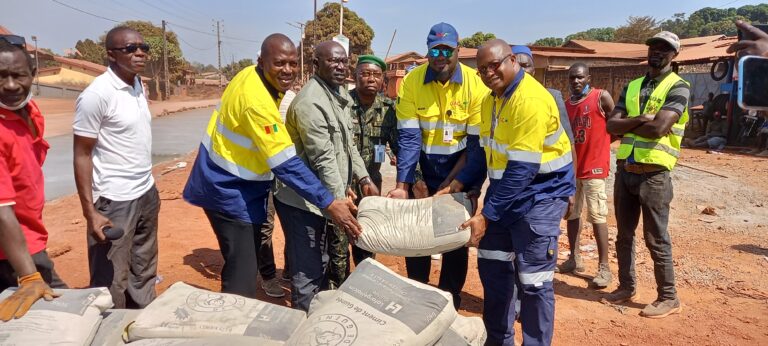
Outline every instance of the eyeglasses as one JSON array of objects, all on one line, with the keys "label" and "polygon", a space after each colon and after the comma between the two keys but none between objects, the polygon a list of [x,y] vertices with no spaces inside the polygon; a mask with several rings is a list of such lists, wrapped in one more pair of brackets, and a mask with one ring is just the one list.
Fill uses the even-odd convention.
[{"label": "eyeglasses", "polygon": [[121,51],[125,53],[131,54],[136,52],[139,48],[140,49],[145,53],[149,53],[150,49],[149,45],[145,43],[141,43],[143,44],[131,44],[127,45],[124,47],[120,47],[108,48],[108,50],[116,50]]},{"label": "eyeglasses", "polygon": [[505,61],[513,55],[510,54],[508,55],[507,55],[499,61],[497,62],[492,62],[490,63],[486,66],[479,66],[478,69],[478,75],[482,76],[486,74],[489,70],[494,72],[498,70],[503,63]]},{"label": "eyeglasses", "polygon": [[454,52],[454,49],[445,49],[433,48],[429,50],[429,56],[433,58],[437,58],[441,55],[447,58],[453,57],[452,56]]},{"label": "eyeglasses", "polygon": [[379,72],[376,72],[364,71],[359,73],[359,77],[362,78],[367,79],[372,77],[376,79],[380,79],[383,77],[383,73]]},{"label": "eyeglasses", "polygon": [[26,42],[24,37],[15,35],[0,35],[0,39],[5,40],[8,44],[24,49],[26,48]]}]

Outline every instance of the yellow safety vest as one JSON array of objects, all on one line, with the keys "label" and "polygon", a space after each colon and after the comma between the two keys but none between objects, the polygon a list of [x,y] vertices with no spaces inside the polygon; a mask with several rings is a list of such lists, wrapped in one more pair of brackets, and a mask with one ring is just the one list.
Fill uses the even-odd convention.
[{"label": "yellow safety vest", "polygon": [[[624,134],[616,157],[620,159],[627,159],[634,150],[634,160],[639,163],[659,165],[672,171],[680,154],[680,147],[688,118],[688,110],[687,105],[679,120],[672,126],[671,133],[659,138],[654,139],[642,137],[631,132]],[[645,77],[638,78],[630,82],[628,86],[625,99],[628,118],[636,117],[642,114],[657,114],[665,102],[669,90],[679,81],[687,82],[673,72],[666,76],[653,91],[641,113],[640,106],[640,97],[641,85]]]}]

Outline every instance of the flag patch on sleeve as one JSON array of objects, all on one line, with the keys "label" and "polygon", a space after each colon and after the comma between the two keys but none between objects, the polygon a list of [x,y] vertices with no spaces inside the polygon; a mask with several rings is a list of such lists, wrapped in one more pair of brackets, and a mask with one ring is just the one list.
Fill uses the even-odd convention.
[{"label": "flag patch on sleeve", "polygon": [[277,124],[271,124],[273,125],[268,125],[264,127],[265,131],[267,134],[276,133],[278,132],[278,128]]}]

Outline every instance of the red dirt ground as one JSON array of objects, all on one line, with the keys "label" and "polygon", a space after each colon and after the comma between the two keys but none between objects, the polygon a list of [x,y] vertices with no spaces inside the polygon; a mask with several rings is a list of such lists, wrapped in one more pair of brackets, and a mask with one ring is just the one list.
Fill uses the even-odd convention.
[{"label": "red dirt ground", "polygon": [[[768,183],[768,160],[733,154],[709,154],[702,151],[684,150],[680,164],[673,174],[675,193],[670,224],[679,295],[684,305],[683,313],[659,320],[651,320],[638,316],[640,309],[655,298],[652,263],[639,231],[637,249],[638,297],[626,307],[604,305],[599,302],[602,295],[616,287],[616,261],[611,260],[614,282],[608,290],[600,291],[588,287],[589,277],[555,274],[556,316],[554,345],[590,344],[599,345],[753,345],[768,344]],[[219,290],[222,261],[215,238],[202,211],[185,203],[180,196],[190,166],[161,175],[174,161],[156,166],[155,172],[162,200],[159,235],[160,255],[159,274],[163,277],[158,289],[163,292],[172,282],[181,281],[212,290]],[[73,287],[84,287],[88,282],[85,225],[76,196],[69,196],[47,203],[45,211],[45,221],[50,231],[49,251],[53,254],[57,270],[65,281]],[[471,258],[461,315],[478,315],[482,313],[483,294],[473,250]],[[275,254],[278,268],[283,268],[282,253],[284,239],[278,223],[274,234]],[[397,272],[405,274],[404,260],[380,255],[379,260]],[[594,273],[598,264],[595,250],[583,252],[588,273]],[[588,225],[582,233],[581,246],[595,244]],[[560,239],[561,261],[567,253],[567,240],[563,234]],[[707,206],[715,207],[717,216],[701,215],[700,210]],[[287,305],[286,299],[274,299],[261,294],[258,298],[275,303]],[[612,215],[609,221],[611,239],[615,239],[615,220]],[[433,265],[432,283],[436,283],[439,266]],[[697,169],[701,169],[728,176],[724,178]],[[192,154],[180,160],[190,162],[195,158]]]}]

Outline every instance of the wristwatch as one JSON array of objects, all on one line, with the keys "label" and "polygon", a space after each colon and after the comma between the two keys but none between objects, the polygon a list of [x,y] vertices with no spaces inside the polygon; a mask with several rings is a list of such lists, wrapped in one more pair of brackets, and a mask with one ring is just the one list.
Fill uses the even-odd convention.
[{"label": "wristwatch", "polygon": [[358,181],[358,184],[361,186],[366,185],[372,183],[371,177],[367,176]]}]

